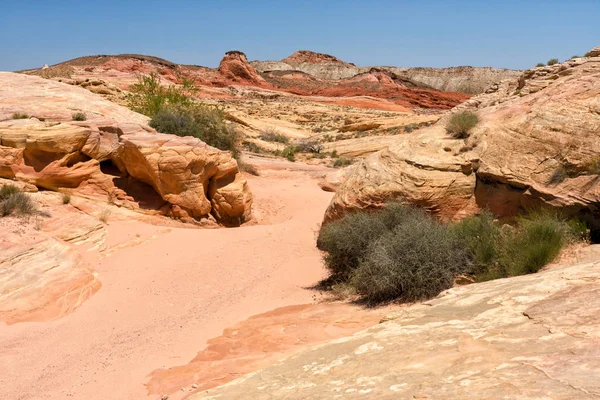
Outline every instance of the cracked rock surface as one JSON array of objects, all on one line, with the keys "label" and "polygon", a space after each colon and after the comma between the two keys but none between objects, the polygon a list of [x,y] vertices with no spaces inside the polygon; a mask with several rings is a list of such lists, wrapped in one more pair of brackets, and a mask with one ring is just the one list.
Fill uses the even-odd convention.
[{"label": "cracked rock surface", "polygon": [[600,328],[598,286],[600,282],[600,263],[594,262],[557,268],[531,275],[494,281],[455,288],[426,303],[409,306],[387,317],[377,326],[292,356],[276,364],[223,386],[191,397],[195,400],[246,398],[259,399],[330,399],[334,398],[421,399],[592,399],[600,397]]}]

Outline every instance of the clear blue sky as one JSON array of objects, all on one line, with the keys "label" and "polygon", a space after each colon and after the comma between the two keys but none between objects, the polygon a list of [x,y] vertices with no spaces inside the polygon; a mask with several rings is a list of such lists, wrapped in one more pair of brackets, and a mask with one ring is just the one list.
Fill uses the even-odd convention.
[{"label": "clear blue sky", "polygon": [[250,60],[278,60],[301,48],[331,54],[358,65],[428,66],[437,67],[461,65],[488,66],[523,69],[555,57],[562,60],[600,45],[600,0],[538,0],[504,1],[488,0],[454,1],[450,0],[394,1],[390,0],[250,1],[175,1],[96,0],[65,1],[57,0],[30,1],[0,0],[0,70],[14,70],[38,67],[46,63],[50,65],[83,55],[133,53],[158,56],[175,62],[216,67],[226,51],[236,49],[245,52]]}]

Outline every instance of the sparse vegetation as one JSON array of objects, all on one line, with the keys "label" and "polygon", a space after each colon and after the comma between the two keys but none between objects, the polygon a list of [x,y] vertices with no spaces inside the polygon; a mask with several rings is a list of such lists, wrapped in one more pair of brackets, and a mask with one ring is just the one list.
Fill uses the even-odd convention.
[{"label": "sparse vegetation", "polygon": [[334,162],[332,166],[335,168],[339,168],[347,166],[352,164],[354,161],[353,159],[342,157],[338,157]]},{"label": "sparse vegetation", "polygon": [[31,117],[27,114],[23,113],[15,113],[12,115],[12,119],[27,119]]},{"label": "sparse vegetation", "polygon": [[397,204],[388,204],[383,210],[375,212],[359,211],[322,227],[318,241],[318,247],[326,252],[324,262],[331,275],[328,281],[333,285],[350,285],[368,303],[378,303],[392,300],[411,301],[429,298],[452,286],[455,278],[460,275],[469,275],[473,280],[481,281],[536,272],[555,258],[566,244],[588,238],[585,223],[577,220],[568,220],[553,212],[537,211],[516,219],[513,225],[500,227],[489,211],[456,223],[444,224],[418,209]]},{"label": "sparse vegetation", "polygon": [[82,112],[77,112],[72,115],[72,120],[75,121],[85,121],[87,118],[86,114]]},{"label": "sparse vegetation", "polygon": [[552,173],[548,182],[548,184],[557,184],[562,182],[568,177],[568,173],[567,169],[564,164],[560,163]]},{"label": "sparse vegetation", "polygon": [[596,157],[585,164],[584,168],[587,173],[594,175],[600,175],[600,158]]},{"label": "sparse vegetation", "polygon": [[289,138],[282,134],[278,133],[275,129],[272,128],[268,129],[259,135],[259,138],[265,141],[270,142],[275,142],[279,143],[286,144],[289,142]]},{"label": "sparse vegetation", "polygon": [[283,157],[288,159],[288,161],[290,161],[294,162],[295,160],[295,155],[297,151],[297,147],[292,145],[293,146],[288,146],[283,150],[281,151],[280,155]]},{"label": "sparse vegetation", "polygon": [[459,139],[464,139],[469,137],[471,130],[477,125],[479,121],[479,117],[475,113],[467,111],[463,111],[452,115],[446,127],[447,132],[451,134],[454,138]]},{"label": "sparse vegetation", "polygon": [[0,215],[3,217],[16,213],[22,215],[28,215],[36,213],[36,208],[33,202],[27,194],[22,192],[14,185],[7,184],[2,186],[0,189]]},{"label": "sparse vegetation", "polygon": [[224,119],[224,113],[220,108],[202,104],[192,104],[185,106],[167,106],[158,111],[151,120],[149,125],[160,132],[182,136],[193,136],[218,149],[229,151],[237,158],[239,153],[238,146],[238,134],[236,130],[229,127]]},{"label": "sparse vegetation", "polygon": [[109,208],[105,208],[100,212],[99,216],[99,220],[104,223],[107,223],[109,218],[112,213],[110,209]]},{"label": "sparse vegetation", "polygon": [[552,58],[554,59],[550,59],[547,63],[548,66],[554,65],[559,63],[559,60],[556,58]]},{"label": "sparse vegetation", "polygon": [[71,195],[69,193],[65,192],[63,192],[61,197],[62,199],[62,203],[65,204],[65,205],[70,203],[71,201]]},{"label": "sparse vegetation", "polygon": [[184,79],[181,86],[170,85],[166,86],[161,85],[159,75],[155,73],[151,73],[150,75],[138,77],[138,82],[132,85],[130,89],[132,93],[128,96],[128,106],[133,110],[148,116],[153,117],[167,106],[179,106],[186,107],[192,105],[192,96],[197,90],[192,81]]},{"label": "sparse vegetation", "polygon": [[536,63],[536,67],[543,67],[547,65],[543,63],[538,63],[537,65]]}]

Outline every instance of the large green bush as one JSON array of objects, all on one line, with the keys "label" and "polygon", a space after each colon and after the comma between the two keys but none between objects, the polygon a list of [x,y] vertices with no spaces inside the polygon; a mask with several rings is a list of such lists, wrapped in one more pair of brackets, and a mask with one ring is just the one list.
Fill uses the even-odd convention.
[{"label": "large green bush", "polygon": [[222,150],[231,151],[236,159],[238,156],[238,145],[239,137],[238,133],[225,122],[223,111],[216,107],[200,104],[192,104],[185,106],[166,106],[159,110],[150,121],[149,125],[160,132],[182,136],[193,136],[212,146]]},{"label": "large green bush", "polygon": [[318,248],[326,252],[324,260],[326,266],[336,280],[346,280],[350,278],[364,256],[370,243],[402,222],[411,215],[420,211],[399,204],[389,203],[381,210],[374,212],[361,211],[348,214],[339,220],[325,225],[320,231],[317,243]]},{"label": "large green bush", "polygon": [[368,303],[377,303],[397,299],[404,301],[415,301],[432,297],[451,287],[455,277],[469,268],[469,257],[466,249],[456,245],[448,231],[448,227],[440,223],[424,213],[413,213],[393,229],[369,244],[368,251],[351,279],[352,284]]},{"label": "large green bush", "polygon": [[457,275],[471,275],[476,281],[482,281],[537,272],[541,268],[554,260],[564,246],[571,242],[587,239],[588,234],[585,224],[578,220],[568,220],[556,213],[540,211],[530,213],[515,220],[513,224],[500,227],[489,212],[446,225],[417,209],[397,204],[389,204],[380,211],[361,211],[349,214],[343,218],[322,227],[318,241],[318,247],[325,251],[324,262],[331,274],[331,282],[350,286],[368,302],[375,303],[392,300],[413,301],[435,296],[441,291],[451,286]]}]

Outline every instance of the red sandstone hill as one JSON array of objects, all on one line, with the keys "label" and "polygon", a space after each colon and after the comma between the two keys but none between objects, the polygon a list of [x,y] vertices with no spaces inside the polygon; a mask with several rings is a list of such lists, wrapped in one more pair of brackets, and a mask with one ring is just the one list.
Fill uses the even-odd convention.
[{"label": "red sandstone hill", "polygon": [[[450,109],[471,97],[461,93],[442,92],[429,89],[425,86],[400,77],[391,72],[374,68],[345,79],[319,79],[299,71],[271,71],[259,73],[247,59],[245,54],[239,51],[228,51],[216,69],[192,65],[177,64],[160,58],[133,54],[88,56],[78,58],[45,68],[21,72],[56,79],[96,79],[105,81],[123,90],[128,90],[130,85],[136,82],[140,74],[157,73],[165,84],[181,84],[184,79],[191,80],[200,88],[198,97],[231,97],[230,93],[214,90],[232,85],[245,86],[286,92],[302,96],[312,95],[343,98],[361,96],[368,96],[387,100],[399,105],[410,108]],[[352,64],[346,63],[333,56],[303,50],[293,54],[286,59],[289,63],[304,63],[319,64],[326,68],[348,67],[357,68]]]}]

